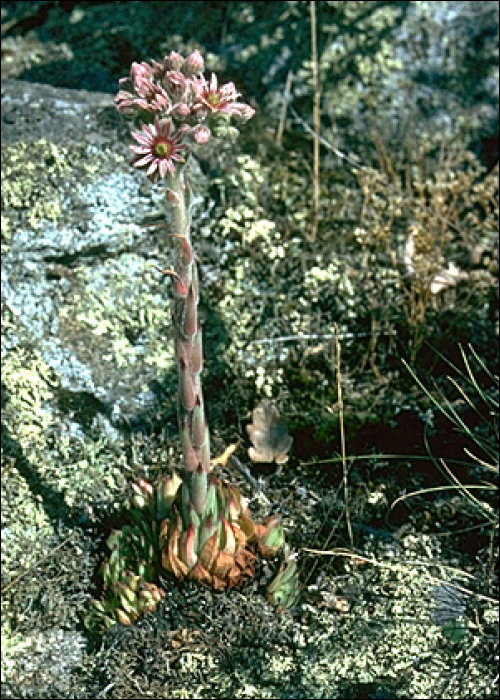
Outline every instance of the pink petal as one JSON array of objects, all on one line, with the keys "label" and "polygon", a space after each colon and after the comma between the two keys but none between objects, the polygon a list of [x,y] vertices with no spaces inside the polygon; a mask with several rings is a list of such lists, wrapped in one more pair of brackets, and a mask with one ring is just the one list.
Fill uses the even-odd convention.
[{"label": "pink petal", "polygon": [[148,175],[148,176],[153,174],[157,168],[158,164],[157,160],[153,160],[153,161],[149,167],[146,174]]},{"label": "pink petal", "polygon": [[132,132],[132,137],[141,144],[145,146],[151,146],[152,142],[152,140],[151,136],[147,136],[141,132]]},{"label": "pink petal", "polygon": [[141,158],[134,162],[134,166],[137,167],[141,167],[145,166],[152,161],[154,162],[154,158],[153,154],[150,153],[148,154],[142,158]]},{"label": "pink petal", "polygon": [[170,162],[166,159],[164,159],[159,161],[159,172],[162,179],[165,175],[168,169],[168,162]]},{"label": "pink petal", "polygon": [[133,145],[129,147],[136,153],[141,154],[146,154],[151,152],[151,148],[150,147]]}]

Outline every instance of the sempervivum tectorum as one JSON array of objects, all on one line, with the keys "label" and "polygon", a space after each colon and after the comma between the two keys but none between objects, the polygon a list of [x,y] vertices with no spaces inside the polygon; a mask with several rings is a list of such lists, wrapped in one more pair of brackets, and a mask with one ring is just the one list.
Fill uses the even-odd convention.
[{"label": "sempervivum tectorum", "polygon": [[171,517],[164,520],[160,532],[160,544],[163,567],[180,579],[189,578],[216,588],[233,587],[253,576],[255,555],[252,543],[256,543],[258,550],[265,556],[274,556],[284,542],[283,529],[277,517],[270,518],[262,525],[253,522],[246,501],[234,486],[211,475],[207,477],[199,468],[184,481],[178,495],[178,507],[174,507]]},{"label": "sempervivum tectorum", "polygon": [[[211,135],[231,138],[236,131],[229,122],[245,122],[255,114],[253,108],[239,100],[240,96],[233,83],[221,84],[213,73],[208,80],[203,74],[205,61],[197,50],[186,58],[173,51],[160,62],[132,64],[130,77],[121,81],[123,88],[116,97],[118,111],[134,121],[134,166],[144,170],[151,180],[166,180],[166,199],[169,210],[170,240],[174,245],[172,267],[162,272],[170,277],[172,285],[172,318],[178,379],[178,419],[182,451],[181,484],[152,487],[144,481],[135,487],[136,523],[147,539],[150,532],[155,543],[158,566],[180,579],[189,578],[217,588],[233,587],[253,575],[256,550],[264,556],[274,556],[284,541],[282,524],[275,515],[262,524],[253,523],[245,501],[237,489],[211,474],[210,442],[201,383],[203,359],[201,326],[198,312],[199,280],[191,236],[191,212],[190,189],[184,173],[191,151],[210,140]],[[144,521],[148,519],[153,524],[145,528]]]},{"label": "sempervivum tectorum", "polygon": [[153,612],[156,608],[158,603],[164,596],[164,592],[153,583],[145,581],[142,577],[129,571],[125,571],[118,580],[113,582],[112,586],[106,589],[106,595],[99,601],[93,599],[91,610],[86,620],[87,626],[96,629],[108,628],[117,623],[129,625],[136,621],[139,617],[148,612]]}]

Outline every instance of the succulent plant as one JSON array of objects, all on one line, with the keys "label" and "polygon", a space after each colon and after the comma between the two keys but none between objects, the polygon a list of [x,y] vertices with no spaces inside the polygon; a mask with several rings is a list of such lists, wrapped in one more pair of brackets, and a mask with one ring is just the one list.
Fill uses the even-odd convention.
[{"label": "succulent plant", "polygon": [[273,604],[279,608],[291,608],[296,602],[300,594],[300,584],[298,574],[298,569],[296,559],[292,557],[288,557],[281,565],[279,571],[268,587],[266,594],[267,599]]},{"label": "succulent plant", "polygon": [[191,485],[185,480],[180,491],[179,510],[173,509],[172,517],[163,522],[160,534],[163,568],[182,580],[186,577],[217,588],[232,587],[253,576],[255,555],[254,548],[247,546],[256,543],[256,549],[264,556],[274,556],[284,543],[283,527],[276,516],[268,518],[264,524],[257,524],[253,521],[245,500],[237,489],[228,482],[217,479],[213,474],[208,477],[206,495],[204,480],[200,473],[193,472]]},{"label": "succulent plant", "polygon": [[158,603],[164,596],[163,591],[155,584],[144,580],[142,576],[126,570],[121,576],[119,580],[114,580],[111,586],[106,589],[106,595],[99,601],[94,599],[91,604],[91,610],[86,619],[87,626],[98,629],[110,627],[118,622],[122,624],[129,625],[136,621],[139,617],[148,612],[153,612],[156,608]]},{"label": "succulent plant", "polygon": [[[246,500],[234,486],[211,473],[210,441],[201,382],[203,362],[202,331],[198,313],[199,283],[196,261],[191,239],[191,219],[190,188],[183,169],[193,148],[207,142],[211,136],[233,138],[235,129],[228,123],[233,119],[245,121],[253,116],[255,110],[237,100],[240,96],[232,82],[221,86],[213,73],[209,81],[203,76],[204,62],[197,50],[186,58],[173,51],[161,62],[133,63],[130,77],[120,82],[130,84],[130,91],[121,89],[116,98],[118,111],[131,119],[141,131],[132,131],[135,167],[144,169],[151,180],[167,180],[166,201],[171,213],[171,237],[174,248],[172,269],[160,270],[172,280],[172,320],[178,376],[178,417],[183,463],[181,476],[164,477],[155,486],[143,480],[132,485],[129,522],[107,539],[111,554],[103,566],[104,600],[94,604],[94,612],[106,622],[118,620],[128,624],[144,611],[154,609],[162,594],[154,583],[160,573],[167,573],[181,580],[188,578],[216,588],[231,588],[252,577],[257,553],[273,558],[284,544],[283,527],[278,516],[270,516],[261,525],[253,522]],[[272,599],[285,601],[295,572],[287,565],[274,582]]]},{"label": "succulent plant", "polygon": [[179,382],[178,417],[183,459],[182,483],[171,509],[160,525],[159,542],[162,568],[180,579],[187,577],[218,588],[231,587],[252,576],[255,554],[248,545],[255,541],[263,554],[274,554],[283,543],[283,528],[275,516],[261,526],[252,521],[244,499],[236,488],[210,474],[210,440],[201,385],[201,374],[203,363],[201,327],[198,316],[199,288],[197,266],[190,233],[190,190],[184,175],[184,165],[194,145],[206,142],[213,130],[218,134],[232,116],[245,121],[253,115],[252,107],[236,101],[239,96],[233,84],[219,85],[215,75],[208,81],[203,76],[204,60],[198,51],[185,58],[173,52],[160,63],[134,64],[131,73],[132,92],[120,92],[117,97],[118,110],[143,119],[141,132],[132,132],[135,139],[136,167],[147,167],[147,174],[155,179],[167,178],[167,200],[171,209],[172,237],[175,246],[172,269],[162,271],[172,279],[172,317]]}]

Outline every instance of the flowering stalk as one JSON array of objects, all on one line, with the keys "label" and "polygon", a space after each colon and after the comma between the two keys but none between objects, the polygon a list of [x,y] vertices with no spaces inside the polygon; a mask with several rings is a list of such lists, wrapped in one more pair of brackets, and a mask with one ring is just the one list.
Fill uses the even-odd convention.
[{"label": "flowering stalk", "polygon": [[[130,77],[121,81],[123,87],[115,98],[118,110],[134,123],[133,166],[145,170],[148,179],[166,182],[166,197],[172,212],[172,238],[174,249],[172,269],[162,271],[172,279],[172,319],[179,384],[178,399],[178,417],[183,459],[182,481],[163,480],[155,487],[143,481],[134,486],[132,514],[140,531],[140,561],[159,559],[162,568],[180,579],[190,578],[217,588],[233,586],[253,575],[254,551],[248,544],[254,542],[262,556],[273,557],[284,543],[283,528],[278,516],[271,516],[262,524],[255,524],[251,518],[246,501],[236,488],[210,474],[210,442],[201,383],[202,360],[202,333],[198,315],[199,291],[198,275],[190,228],[190,190],[185,177],[184,168],[193,149],[205,143],[214,135],[231,137],[238,133],[230,121],[245,122],[255,114],[253,108],[237,100],[240,96],[233,83],[221,84],[213,73],[208,81],[203,74],[204,62],[199,50],[185,58],[173,51],[160,62],[132,63]],[[112,573],[107,580],[109,590],[113,589],[115,599],[126,600],[129,612],[136,599],[128,592],[130,580],[116,577],[114,572],[126,572],[132,560],[127,548],[129,539],[120,533],[111,541],[115,548]],[[288,587],[296,572],[287,567],[286,579]],[[146,597],[157,593],[151,588]]]}]

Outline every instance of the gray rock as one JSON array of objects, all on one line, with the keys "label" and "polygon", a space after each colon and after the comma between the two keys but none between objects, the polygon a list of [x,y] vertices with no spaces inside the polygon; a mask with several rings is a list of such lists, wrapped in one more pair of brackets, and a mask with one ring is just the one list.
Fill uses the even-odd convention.
[{"label": "gray rock", "polygon": [[[61,388],[97,402],[103,414],[114,421],[133,420],[140,412],[155,410],[155,396],[150,387],[160,373],[170,371],[171,340],[168,330],[169,320],[167,290],[164,280],[147,266],[161,244],[156,233],[145,237],[144,226],[152,215],[162,218],[162,188],[145,182],[143,175],[133,172],[124,156],[127,131],[107,112],[114,109],[110,96],[7,80],[2,87],[2,137],[7,145],[5,159],[7,174],[5,218],[17,227],[5,248],[2,263],[2,299],[16,319],[18,326],[40,348],[44,361],[54,370]],[[40,217],[31,202],[36,196]]]}]

